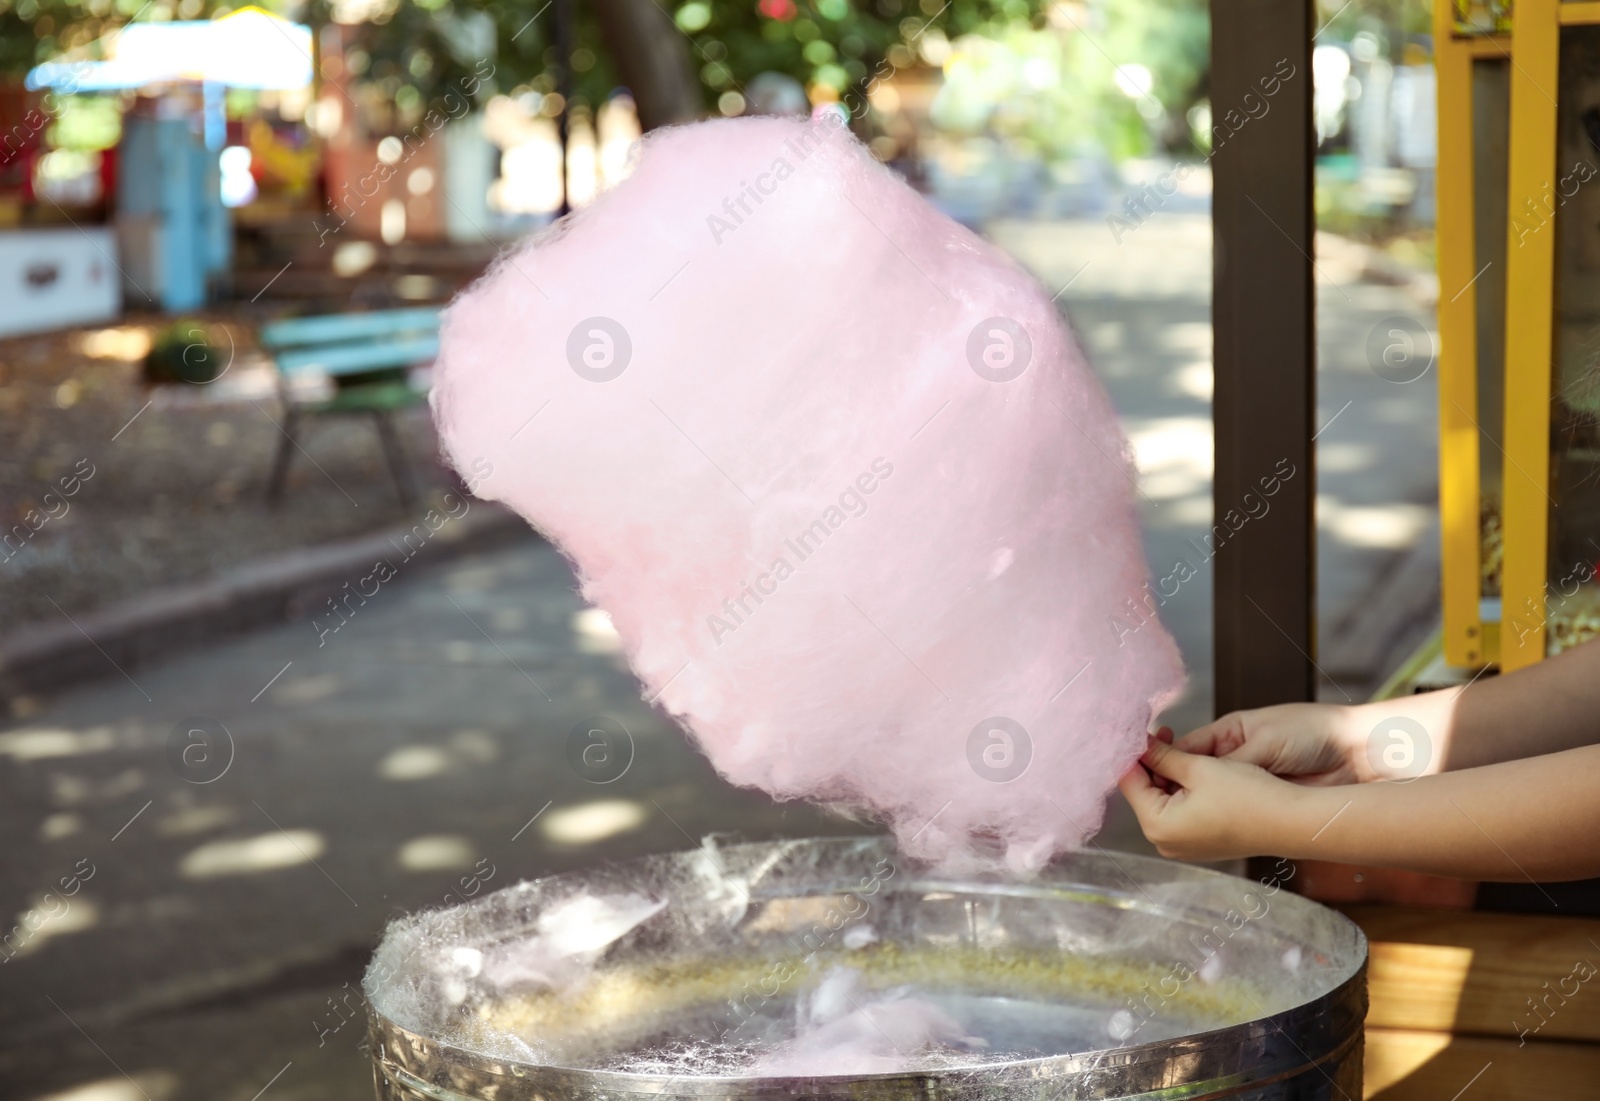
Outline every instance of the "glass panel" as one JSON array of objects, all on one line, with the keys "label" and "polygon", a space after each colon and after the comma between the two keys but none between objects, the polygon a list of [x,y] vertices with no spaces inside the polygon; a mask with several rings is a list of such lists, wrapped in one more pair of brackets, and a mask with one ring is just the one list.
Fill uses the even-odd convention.
[{"label": "glass panel", "polygon": [[[1509,112],[1509,62],[1498,58],[1473,63],[1474,248],[1476,280],[1477,408],[1474,414],[1480,427],[1479,470],[1482,526],[1482,598],[1493,602],[1500,598],[1501,533],[1500,522],[1504,421],[1504,380]],[[1483,617],[1493,622],[1501,617],[1492,605]]]},{"label": "glass panel", "polygon": [[1600,93],[1600,27],[1571,27],[1562,32],[1557,165],[1541,204],[1530,200],[1522,211],[1513,211],[1513,233],[1533,233],[1553,218],[1557,229],[1556,325],[1552,387],[1551,471],[1553,506],[1550,512],[1548,653],[1553,653],[1600,634],[1600,584],[1596,584],[1596,563],[1600,561],[1600,178]]}]

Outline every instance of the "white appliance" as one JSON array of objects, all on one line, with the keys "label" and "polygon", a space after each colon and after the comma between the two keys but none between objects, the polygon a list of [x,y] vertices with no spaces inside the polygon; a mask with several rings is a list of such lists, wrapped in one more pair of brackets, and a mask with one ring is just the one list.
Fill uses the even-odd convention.
[{"label": "white appliance", "polygon": [[112,230],[99,227],[0,230],[0,337],[38,332],[115,319],[121,311],[121,278],[117,266],[117,243]]}]

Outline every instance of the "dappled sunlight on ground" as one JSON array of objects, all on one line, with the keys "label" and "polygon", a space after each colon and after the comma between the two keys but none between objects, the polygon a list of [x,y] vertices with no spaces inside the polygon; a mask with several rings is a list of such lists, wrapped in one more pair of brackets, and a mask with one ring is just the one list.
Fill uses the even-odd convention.
[{"label": "dappled sunlight on ground", "polygon": [[83,731],[49,727],[27,728],[0,734],[0,756],[9,756],[18,762],[104,752],[115,748],[120,744],[114,729],[106,725]]},{"label": "dappled sunlight on ground", "polygon": [[56,805],[66,807],[117,802],[142,789],[146,783],[145,772],[136,768],[129,768],[103,779],[97,779],[73,773],[52,772],[49,777],[52,796]]},{"label": "dappled sunlight on ground", "polygon": [[96,359],[109,359],[131,362],[142,361],[152,347],[152,327],[143,325],[132,325],[82,331],[76,338],[76,349],[80,354]]},{"label": "dappled sunlight on ground", "polygon": [[1354,473],[1375,468],[1381,460],[1381,453],[1376,445],[1369,443],[1353,443],[1331,442],[1320,447],[1317,454],[1319,472],[1323,474],[1337,474]]},{"label": "dappled sunlight on ground", "polygon": [[204,844],[187,854],[179,864],[179,872],[184,878],[202,879],[220,876],[256,874],[312,863],[325,852],[327,845],[321,834],[314,830],[298,829],[276,831],[244,839],[220,840]]},{"label": "dappled sunlight on ground", "polygon": [[383,779],[393,781],[407,781],[423,779],[438,775],[450,768],[452,761],[450,754],[437,746],[417,746],[402,747],[391,752],[378,764],[378,775]]},{"label": "dappled sunlight on ground", "polygon": [[1212,331],[1209,322],[1187,321],[1174,323],[1166,327],[1161,335],[1162,344],[1170,350],[1193,358],[1194,362],[1210,367],[1212,350]]},{"label": "dappled sunlight on ground", "polygon": [[464,763],[479,765],[493,764],[502,755],[499,741],[486,731],[474,729],[462,729],[453,732],[448,741],[449,749]]},{"label": "dappled sunlight on ground", "polygon": [[35,1097],[29,1101],[163,1101],[176,1093],[179,1082],[178,1077],[170,1072],[157,1070],[153,1071],[135,1071],[131,1075],[105,1078],[63,1091]]},{"label": "dappled sunlight on ground", "polygon": [[1212,428],[1208,419],[1196,415],[1132,421],[1128,427],[1130,440],[1135,452],[1142,491],[1158,501],[1200,495],[1209,503],[1213,465]]},{"label": "dappled sunlight on ground", "polygon": [[416,779],[430,779],[467,768],[493,765],[502,753],[497,740],[483,730],[457,730],[440,747],[430,743],[394,748],[378,762],[378,777],[397,783],[407,783]]},{"label": "dappled sunlight on ground", "polygon": [[39,831],[39,840],[46,842],[58,841],[79,834],[84,829],[84,821],[81,816],[71,813],[57,813],[47,816],[41,824]]},{"label": "dappled sunlight on ground", "polygon": [[217,803],[185,807],[156,818],[153,824],[157,833],[165,837],[179,837],[190,836],[222,828],[231,824],[238,819],[238,810],[231,806]]},{"label": "dappled sunlight on ground", "polygon": [[276,701],[282,703],[304,704],[317,702],[333,696],[339,690],[339,678],[329,675],[289,678],[272,689]]},{"label": "dappled sunlight on ground", "polygon": [[40,950],[53,938],[83,932],[99,924],[101,913],[100,906],[91,898],[78,891],[73,897],[64,899],[54,894],[36,895],[32,900],[32,908],[18,914],[11,924],[11,932],[5,940],[6,959],[24,957]]},{"label": "dappled sunlight on ground", "polygon": [[453,568],[447,576],[445,588],[453,595],[484,593],[492,590],[497,584],[504,580],[500,570],[490,565],[472,565]]},{"label": "dappled sunlight on ground", "polygon": [[456,835],[431,835],[411,839],[400,846],[397,852],[397,858],[401,867],[408,872],[429,872],[463,870],[473,867],[475,857],[474,847],[470,839]]},{"label": "dappled sunlight on ground", "polygon": [[1172,386],[1180,395],[1208,403],[1212,402],[1214,390],[1214,373],[1209,358],[1208,360],[1191,362],[1179,368],[1172,376]]},{"label": "dappled sunlight on ground", "polygon": [[628,800],[614,799],[586,803],[574,807],[553,811],[543,816],[540,826],[545,837],[560,844],[575,845],[591,843],[636,829],[646,820],[647,812],[640,803]]},{"label": "dappled sunlight on ground", "polygon": [[608,613],[598,608],[586,608],[572,615],[572,629],[580,652],[607,654],[621,652],[621,641]]},{"label": "dappled sunlight on ground", "polygon": [[1399,503],[1377,506],[1351,506],[1332,498],[1319,496],[1317,507],[1318,527],[1351,546],[1367,548],[1402,549],[1413,546],[1433,515],[1433,509],[1419,505]]}]

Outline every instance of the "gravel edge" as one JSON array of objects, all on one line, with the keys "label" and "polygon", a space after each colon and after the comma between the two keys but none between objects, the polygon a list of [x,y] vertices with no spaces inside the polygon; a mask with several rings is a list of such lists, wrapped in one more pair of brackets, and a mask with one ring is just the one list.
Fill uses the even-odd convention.
[{"label": "gravel edge", "polygon": [[[369,568],[375,559],[394,556],[396,541],[421,521],[411,520],[371,534],[260,558],[229,569],[215,577],[162,587],[55,624],[35,624],[0,637],[0,699],[45,694],[85,681],[105,678],[225,637],[292,620],[325,593],[328,584]],[[486,502],[472,502],[476,506],[458,520],[446,524],[419,552],[416,565],[425,569],[471,552],[536,536],[518,516]]]}]

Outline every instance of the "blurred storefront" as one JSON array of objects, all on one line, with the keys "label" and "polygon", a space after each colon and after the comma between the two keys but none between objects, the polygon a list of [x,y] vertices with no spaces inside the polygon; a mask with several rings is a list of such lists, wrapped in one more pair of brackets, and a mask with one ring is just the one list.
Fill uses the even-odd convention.
[{"label": "blurred storefront", "polygon": [[[264,127],[260,119],[229,121],[227,97],[239,89],[292,95],[309,89],[312,78],[309,29],[251,7],[220,19],[130,24],[76,56],[65,56],[36,67],[9,102],[21,104],[21,126],[29,140],[12,154],[0,199],[10,231],[0,234],[0,278],[11,278],[17,293],[0,296],[0,332],[20,332],[115,316],[120,302],[173,312],[202,306],[226,281],[232,254],[232,222],[225,202],[256,195],[253,148],[236,142],[244,126]],[[304,189],[306,169],[280,171],[293,158],[275,154],[276,141],[257,139],[264,163]],[[72,291],[86,282],[99,292],[89,297]],[[74,260],[88,243],[94,259]],[[61,309],[48,308],[56,297],[66,297]]]},{"label": "blurred storefront", "polygon": [[[465,74],[420,98],[407,86],[397,95],[375,71],[372,24],[335,6],[334,20],[316,30],[251,7],[215,19],[132,23],[33,68],[24,84],[0,88],[0,282],[15,292],[0,295],[0,335],[106,319],[128,309],[183,313],[233,294],[249,300],[292,258],[299,265],[287,281],[313,297],[372,268],[376,248],[445,249],[511,240],[586,202],[627,175],[641,128],[633,98],[620,87],[597,105],[562,97],[548,73],[519,84],[497,72],[493,26],[462,44]],[[409,285],[435,298],[456,282],[420,276]],[[432,261],[452,271],[463,264],[434,254]]]}]

